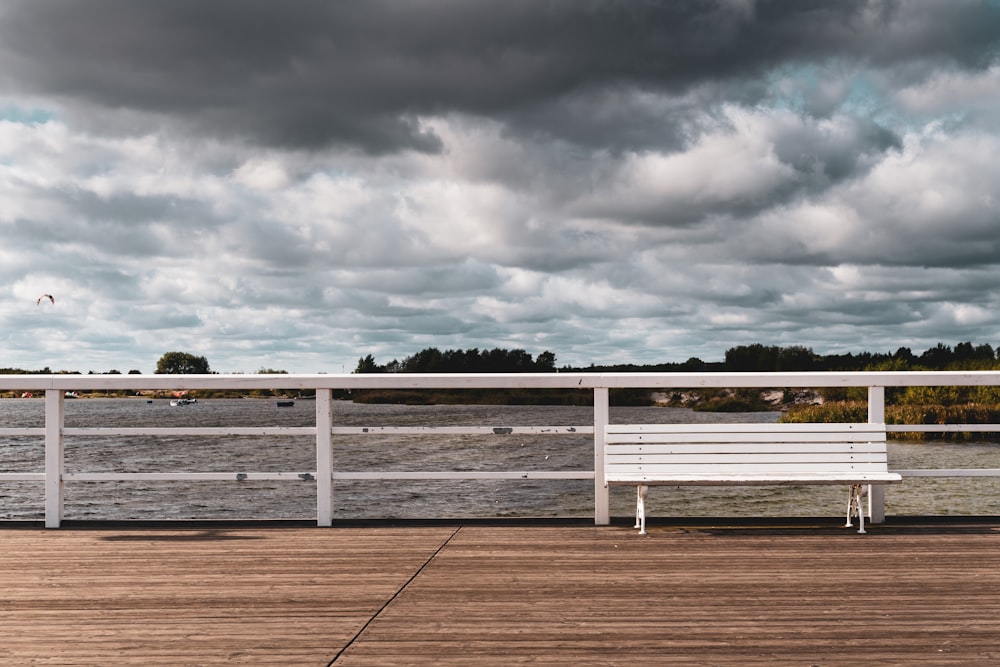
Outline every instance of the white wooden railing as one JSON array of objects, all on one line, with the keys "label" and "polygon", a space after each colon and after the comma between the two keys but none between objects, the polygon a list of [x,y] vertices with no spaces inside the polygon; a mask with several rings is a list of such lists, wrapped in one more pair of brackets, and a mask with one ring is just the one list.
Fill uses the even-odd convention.
[{"label": "white wooden railing", "polygon": [[[333,524],[335,480],[474,479],[593,479],[595,524],[604,525],[610,523],[610,498],[603,479],[603,432],[609,420],[609,389],[638,388],[653,390],[708,388],[782,388],[867,387],[869,423],[884,423],[884,387],[1000,385],[1000,371],[932,372],[661,373],[444,374],[234,375],[0,375],[0,392],[45,392],[45,421],[43,427],[8,427],[0,423],[0,437],[43,436],[45,445],[44,470],[29,472],[0,472],[0,481],[37,481],[45,484],[45,526],[59,527],[63,519],[65,483],[104,481],[183,481],[276,480],[315,481],[317,492],[317,524],[325,527]],[[593,424],[575,426],[503,426],[504,432],[593,435],[594,469],[587,471],[532,471],[356,472],[338,471],[333,456],[333,437],[371,433],[413,435],[493,433],[496,426],[338,427],[333,414],[333,391],[363,389],[586,389],[594,391]],[[171,427],[157,428],[65,427],[65,399],[66,391],[149,391],[210,390],[249,391],[276,389],[287,391],[316,391],[314,427]],[[292,435],[314,435],[316,442],[315,470],[278,472],[221,472],[121,473],[65,472],[65,437],[82,436],[100,437],[186,435],[221,437],[237,435]],[[1000,476],[1000,469],[960,469],[893,470],[906,477],[957,477]],[[889,425],[886,430],[897,432],[979,431],[1000,433],[1000,425]],[[873,521],[884,521],[882,486],[872,487]]]}]

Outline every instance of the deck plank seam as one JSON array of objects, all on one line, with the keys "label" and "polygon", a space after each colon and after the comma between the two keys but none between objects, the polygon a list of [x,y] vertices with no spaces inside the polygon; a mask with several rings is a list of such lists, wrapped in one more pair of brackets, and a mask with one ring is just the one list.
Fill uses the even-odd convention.
[{"label": "deck plank seam", "polygon": [[463,526],[458,526],[408,579],[396,591],[363,625],[358,631],[334,656],[325,667],[332,667],[347,650],[359,640],[373,622],[386,610],[451,542],[461,530]]}]

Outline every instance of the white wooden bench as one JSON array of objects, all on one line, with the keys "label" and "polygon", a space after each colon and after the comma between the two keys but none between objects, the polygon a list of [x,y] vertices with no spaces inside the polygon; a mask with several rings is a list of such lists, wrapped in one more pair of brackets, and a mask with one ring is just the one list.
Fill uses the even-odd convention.
[{"label": "white wooden bench", "polygon": [[869,485],[899,482],[902,476],[887,470],[886,432],[884,424],[852,423],[800,423],[726,424],[610,424],[605,427],[604,482],[610,486],[633,485],[637,487],[636,527],[645,535],[645,504],[649,485],[783,485],[844,484],[850,486],[846,526],[852,526],[852,515],[858,515],[861,533],[865,533],[862,494]]}]

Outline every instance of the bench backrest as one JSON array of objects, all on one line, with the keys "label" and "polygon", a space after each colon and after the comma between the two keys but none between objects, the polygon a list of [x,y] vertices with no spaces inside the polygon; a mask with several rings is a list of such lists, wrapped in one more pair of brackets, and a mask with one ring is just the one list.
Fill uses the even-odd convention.
[{"label": "bench backrest", "polygon": [[887,470],[886,434],[885,425],[864,423],[836,424],[731,424],[608,424],[605,430],[605,478],[609,481],[634,479],[638,475],[647,478],[710,475],[714,477],[766,475],[808,476],[884,474]]}]

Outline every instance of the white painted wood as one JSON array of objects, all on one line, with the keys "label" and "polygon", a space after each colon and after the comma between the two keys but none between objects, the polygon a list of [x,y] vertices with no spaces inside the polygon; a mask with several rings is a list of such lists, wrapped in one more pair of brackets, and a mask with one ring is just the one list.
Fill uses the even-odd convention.
[{"label": "white painted wood", "polygon": [[[868,422],[875,424],[885,424],[885,391],[883,386],[869,386],[868,391]],[[885,522],[885,490],[883,485],[869,485],[867,489],[868,493],[868,508],[872,523],[880,524]]]},{"label": "white painted wood", "polygon": [[0,391],[42,391],[50,389],[65,391],[110,390],[114,391],[147,390],[163,391],[208,389],[231,390],[269,389],[276,390],[342,389],[489,388],[680,388],[807,387],[972,386],[1000,386],[1000,371],[903,371],[734,373],[587,373],[449,374],[311,374],[109,375],[0,375]]},{"label": "white painted wood", "polygon": [[651,424],[608,424],[605,431],[609,434],[619,433],[632,434],[670,434],[681,433],[730,434],[734,436],[748,434],[776,434],[777,438],[783,435],[792,436],[815,434],[820,437],[824,434],[834,434],[844,438],[850,438],[852,434],[872,434],[876,436],[884,431],[882,424],[866,423],[675,423],[655,423]]},{"label": "white painted wood", "polygon": [[[331,480],[356,480],[379,481],[408,480],[513,480],[519,479],[588,480],[595,478],[592,471],[491,471],[486,472],[470,471],[366,471],[362,472],[335,472],[331,474]],[[93,473],[64,473],[64,480],[80,482],[135,481],[165,482],[170,481],[293,481],[316,482],[319,478],[315,471],[290,472],[258,472],[229,471],[221,472]],[[19,475],[26,479],[43,479],[44,475],[40,473],[32,477],[25,473],[8,473]]]},{"label": "white painted wood", "polygon": [[64,417],[64,391],[48,389],[45,393],[45,524],[46,528],[59,528],[63,517],[64,504],[64,441],[63,437]]},{"label": "white painted wood", "polygon": [[44,427],[24,428],[7,427],[5,428],[0,428],[0,437],[27,437],[40,436],[44,437],[45,433]]},{"label": "white painted wood", "polygon": [[641,451],[636,454],[626,454],[618,452],[606,454],[606,466],[610,467],[620,462],[631,463],[640,461],[642,465],[703,466],[717,467],[722,466],[735,467],[785,464],[804,470],[821,466],[825,466],[843,469],[857,465],[880,464],[885,467],[887,459],[885,452],[849,452],[843,455],[835,452],[820,453],[778,452],[771,450],[758,453],[746,452],[729,453],[716,450],[707,450],[701,454],[696,451],[681,453],[658,449],[650,451]]},{"label": "white painted wood", "polygon": [[317,476],[315,471],[291,472],[175,472],[129,473],[120,472],[108,473],[64,473],[64,479],[68,481],[88,482],[105,481],[152,481],[156,482],[169,481],[259,481],[263,480],[278,481],[298,481],[315,483]]},{"label": "white painted wood", "polygon": [[606,430],[609,422],[609,391],[605,388],[594,388],[594,471],[595,525],[610,525],[610,492],[604,479]]},{"label": "white painted wood", "polygon": [[633,486],[640,484],[647,486],[796,486],[823,485],[850,485],[855,482],[870,483],[887,483],[901,481],[891,475],[818,475],[792,474],[784,475],[777,473],[767,475],[751,473],[747,474],[711,473],[682,475],[676,478],[660,475],[642,473],[633,475],[615,475],[614,481],[608,483],[618,486]]},{"label": "white painted wood", "polygon": [[[396,435],[432,436],[445,435],[577,434],[594,437],[594,471],[508,472],[486,473],[508,479],[595,479],[595,523],[609,522],[609,494],[604,482],[605,425],[608,421],[608,388],[639,388],[660,389],[764,387],[867,387],[869,392],[869,420],[879,430],[884,419],[884,386],[1000,386],[1000,371],[935,371],[931,372],[777,373],[566,373],[524,374],[461,374],[169,375],[15,375],[0,375],[0,391],[45,392],[45,427],[0,427],[0,437],[38,437],[45,440],[45,471],[0,472],[0,480],[44,481],[46,496],[46,525],[57,527],[62,520],[64,481],[83,481],[82,474],[64,475],[64,437],[201,436],[208,438],[299,435],[317,438],[317,443],[331,436]],[[102,427],[86,428],[64,427],[64,391],[175,390],[221,389],[226,390],[274,389],[327,391],[356,388],[589,388],[595,391],[594,426],[479,426],[437,427],[433,425],[399,427],[357,426],[303,427],[132,428]],[[316,473],[318,486],[330,481],[329,497],[318,488],[317,522],[324,522],[328,506],[332,521],[333,479],[365,473],[367,479],[393,479],[399,473],[367,471],[336,473],[332,459],[328,464],[319,457],[326,448],[318,444],[317,470],[329,469],[330,474]],[[973,425],[953,424],[890,425],[884,429],[891,432],[1000,432],[1000,424]],[[996,469],[915,470],[895,471],[910,477],[969,477],[1000,476]],[[441,473],[420,473],[443,479],[476,479],[480,473],[448,471]],[[733,424],[733,432],[743,434],[767,431],[775,425]],[[879,520],[881,486],[874,485],[869,494],[872,515]],[[788,443],[803,452],[811,451],[806,444],[823,437],[801,435]],[[827,425],[799,425],[800,433],[823,433]],[[690,425],[687,430],[693,435],[718,426]],[[276,472],[277,479],[299,480],[296,472]],[[241,473],[219,473],[224,480]],[[862,435],[865,424],[853,426]]]},{"label": "white painted wood", "polygon": [[[133,436],[137,435],[160,436],[260,436],[315,435],[316,427],[246,427],[228,426],[224,427],[65,427],[64,435],[81,436]],[[589,435],[593,433],[593,426],[537,426],[499,427],[492,426],[444,427],[393,427],[373,426],[369,427],[331,427],[332,435],[414,435],[418,436],[437,435],[529,435],[538,434]],[[0,435],[35,435],[44,433],[44,428],[30,429],[9,429],[10,433],[0,428]]]},{"label": "white painted wood", "polygon": [[315,417],[317,477],[317,525],[322,526],[332,526],[334,507],[332,476],[334,471],[331,426],[333,417],[332,412],[332,392],[328,389],[317,389],[316,396]]},{"label": "white painted wood", "polygon": [[401,427],[379,426],[334,426],[331,431],[335,435],[497,435],[532,435],[537,434],[590,435],[595,432],[593,427],[587,426],[450,426],[446,427],[434,426],[411,426]]},{"label": "white painted wood", "polygon": [[1000,434],[1000,424],[913,424],[909,425],[887,424],[885,429],[889,432],[979,432],[996,433]]},{"label": "white painted wood", "polygon": [[671,463],[666,461],[654,462],[618,462],[610,461],[605,468],[606,481],[610,484],[619,483],[622,478],[640,476],[648,478],[650,484],[660,480],[664,483],[672,483],[706,476],[743,478],[753,476],[760,479],[821,476],[860,481],[863,476],[875,477],[881,474],[887,479],[895,481],[892,473],[885,473],[885,463],[865,463],[846,465],[827,463],[817,463],[811,464],[771,462],[733,464],[729,463],[695,462]]},{"label": "white painted wood", "polygon": [[1000,477],[1000,468],[990,469],[979,469],[960,468],[956,469],[895,469],[892,471],[904,477]]},{"label": "white painted wood", "polygon": [[885,390],[883,386],[873,385],[868,386],[868,422],[872,424],[884,424],[885,420]]},{"label": "white painted wood", "polygon": [[631,437],[627,434],[607,434],[606,443],[626,447],[644,447],[650,450],[657,448],[668,450],[685,447],[702,451],[737,451],[741,448],[754,453],[764,447],[764,451],[779,451],[802,448],[811,451],[838,451],[845,446],[855,447],[860,452],[871,445],[880,446],[884,451],[886,439],[883,433],[881,437],[872,436],[854,437],[838,441],[826,434],[821,438],[811,437],[810,433],[797,437],[791,433],[749,434],[730,433],[720,435],[679,433],[675,434],[635,434]]},{"label": "white painted wood", "polygon": [[65,436],[87,436],[106,437],[129,436],[198,436],[213,437],[236,436],[281,436],[296,435],[311,436],[316,434],[316,427],[239,427],[230,427],[76,427],[66,427],[63,431]]},{"label": "white painted wood", "polygon": [[333,480],[362,480],[379,481],[402,480],[505,480],[528,479],[537,480],[541,479],[558,480],[584,480],[595,479],[594,471],[398,471],[372,471],[344,472],[338,471],[333,474]]},{"label": "white painted wood", "polygon": [[[751,445],[767,445],[775,449],[814,445],[829,450],[838,444],[852,444],[859,447],[871,442],[884,444],[886,440],[884,433],[880,437],[872,436],[854,436],[839,441],[827,434],[822,437],[815,437],[811,434],[801,434],[797,437],[793,434],[745,434],[733,433],[721,435],[681,433],[677,434],[636,434],[630,438],[627,434],[608,434],[605,442],[609,444],[624,443],[640,444],[650,447],[656,446],[669,447],[675,445],[701,445],[707,450],[729,446],[734,443],[745,443]],[[773,435],[766,444],[761,436]]]},{"label": "white painted wood", "polygon": [[822,455],[841,454],[847,456],[854,454],[886,453],[886,442],[826,443],[787,441],[789,442],[691,442],[681,441],[669,443],[631,441],[623,436],[609,436],[607,444],[612,445],[614,454],[629,455],[664,453],[673,454],[702,454],[721,453],[735,456],[741,453],[756,455],[768,453],[785,454],[789,453]]},{"label": "white painted wood", "polygon": [[855,512],[860,522],[859,532],[865,532],[860,488],[865,485],[899,482],[902,476],[888,471],[886,437],[881,424],[772,424],[762,425],[616,424],[606,426],[604,480],[607,485],[634,485],[638,487],[637,522],[641,534],[645,534],[645,510],[649,485],[791,485],[842,484],[850,486],[847,526],[851,526],[851,511]]}]

